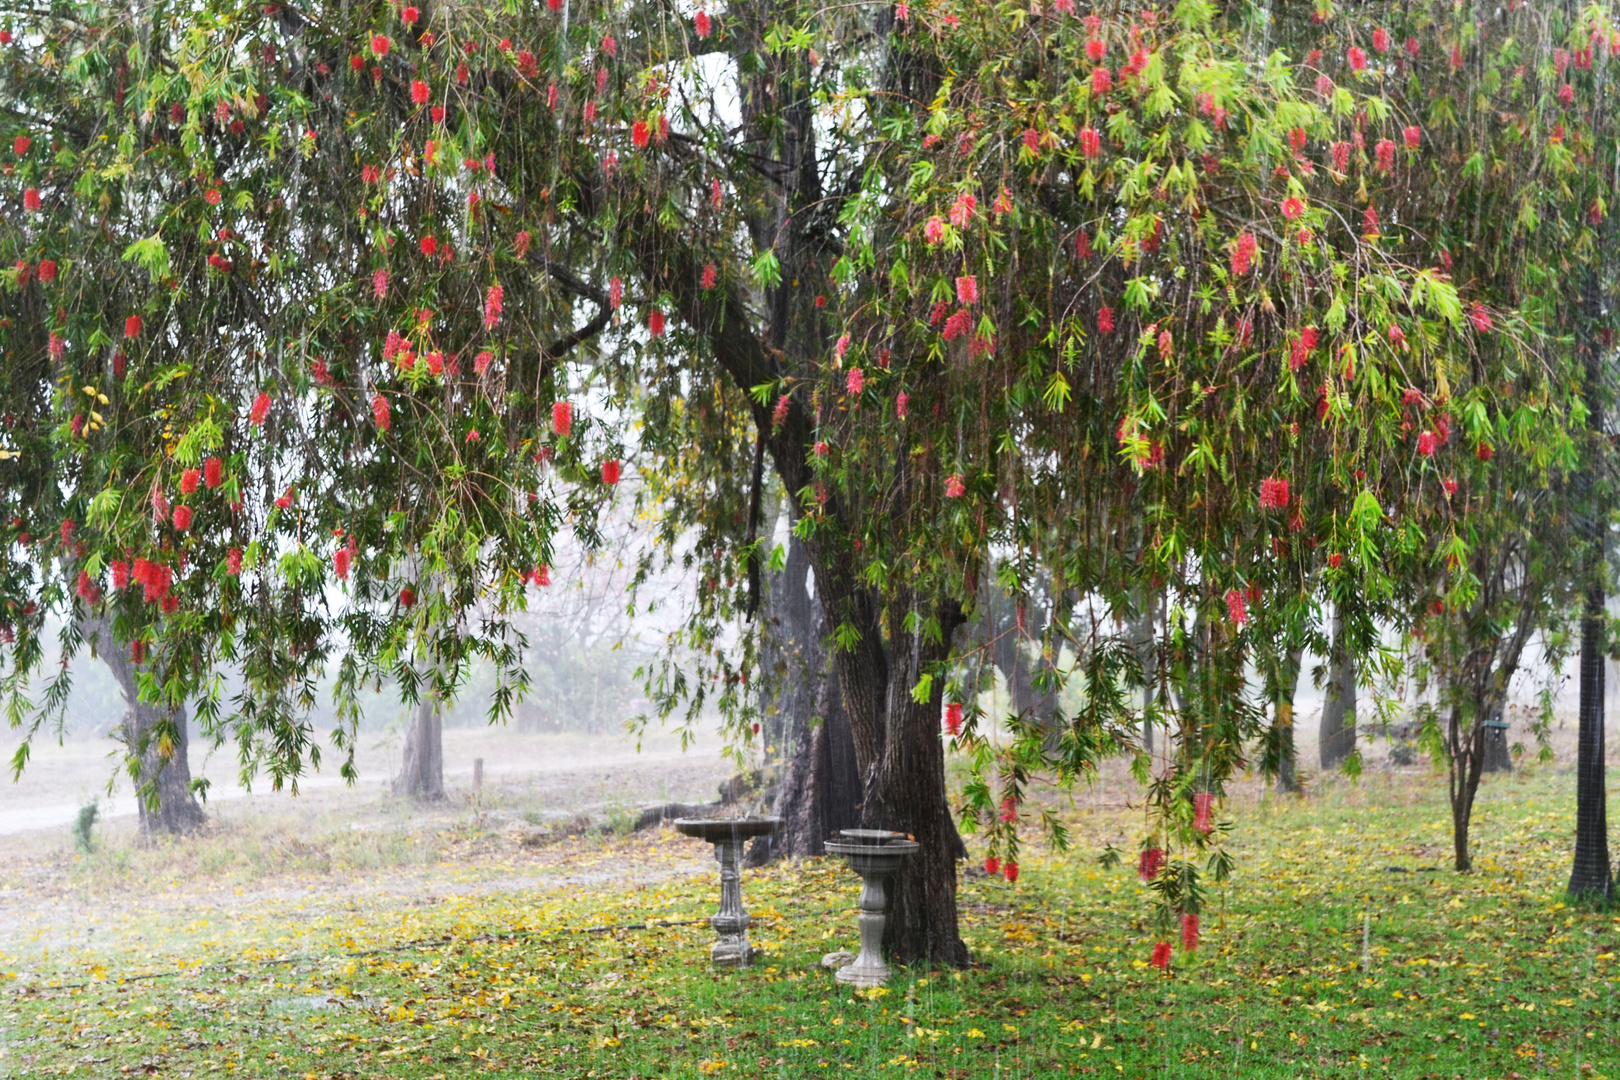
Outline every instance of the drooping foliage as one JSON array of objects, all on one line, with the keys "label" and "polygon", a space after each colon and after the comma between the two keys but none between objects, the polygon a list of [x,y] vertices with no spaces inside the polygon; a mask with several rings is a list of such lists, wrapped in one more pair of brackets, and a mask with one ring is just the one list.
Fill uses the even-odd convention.
[{"label": "drooping foliage", "polygon": [[[1496,497],[1571,469],[1580,380],[1564,326],[1580,281],[1603,274],[1600,233],[1614,195],[1615,139],[1601,94],[1620,50],[1612,9],[1432,3],[1252,6],[952,2],[825,9],[779,0],[701,7],[554,0],[544,5],[174,5],[129,12],[84,3],[12,23],[0,73],[11,214],[4,230],[4,511],[14,531],[0,564],[15,642],[6,657],[14,723],[47,716],[16,696],[43,661],[43,614],[109,603],[156,696],[202,697],[205,731],[239,740],[244,765],[295,778],[316,747],[303,716],[317,673],[335,664],[346,703],[363,679],[435,680],[448,693],[475,650],[504,668],[495,714],[524,683],[506,613],[529,601],[560,527],[592,539],[594,509],[626,479],[647,526],[646,566],[679,559],[700,585],[675,653],[647,673],[664,713],[718,703],[739,742],[751,738],[757,581],[771,548],[760,485],[782,484],[812,558],[874,817],[923,836],[936,884],[897,921],[935,927],[904,949],[946,960],[964,955],[938,912],[955,895],[945,832],[929,833],[941,713],[977,768],[963,816],[1015,878],[1023,788],[1043,769],[1070,781],[1133,741],[1137,689],[1157,679],[1150,717],[1176,734],[1170,767],[1152,776],[1148,851],[1166,920],[1198,913],[1202,867],[1225,871],[1214,802],[1264,727],[1263,696],[1245,683],[1258,632],[1314,626],[1327,597],[1352,620],[1357,651],[1374,655],[1378,619],[1408,623],[1419,594],[1438,589],[1465,606],[1478,527],[1513,523]],[[1039,596],[1048,624],[1016,627],[1076,689],[1072,716],[1013,718],[1011,740],[993,741],[955,672],[957,636],[988,572],[1013,599]],[[1166,597],[1151,667],[1121,627]],[[248,675],[241,699],[221,702],[219,671],[237,662]]]}]

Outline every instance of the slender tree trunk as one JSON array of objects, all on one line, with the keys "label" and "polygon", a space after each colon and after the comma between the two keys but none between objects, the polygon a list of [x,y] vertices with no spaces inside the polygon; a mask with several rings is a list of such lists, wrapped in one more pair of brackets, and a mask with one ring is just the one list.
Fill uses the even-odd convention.
[{"label": "slender tree trunk", "polygon": [[1605,776],[1605,601],[1601,580],[1589,585],[1581,627],[1580,677],[1575,856],[1567,890],[1575,897],[1605,901],[1613,898],[1614,890],[1607,835]]},{"label": "slender tree trunk", "polygon": [[1329,662],[1329,678],[1319,730],[1320,762],[1324,771],[1337,769],[1347,760],[1356,743],[1356,679],[1355,662],[1344,639],[1345,631],[1343,616],[1335,611]]},{"label": "slender tree trunk", "polygon": [[413,708],[403,754],[401,770],[393,785],[394,794],[410,798],[419,803],[443,802],[447,798],[443,782],[442,719],[436,698],[430,692],[423,694]]},{"label": "slender tree trunk", "polygon": [[1278,679],[1274,718],[1276,752],[1277,756],[1276,789],[1279,793],[1297,794],[1300,790],[1298,776],[1294,721],[1294,704],[1302,661],[1303,650],[1298,646],[1288,649]]},{"label": "slender tree trunk", "polygon": [[136,790],[141,836],[151,838],[160,835],[185,835],[206,824],[206,815],[192,790],[188,756],[188,714],[183,706],[171,711],[139,699],[139,670],[114,637],[111,619],[104,616],[86,616],[82,623],[88,636],[95,635],[95,652],[106,664],[121,688],[128,709],[119,736],[129,752],[128,771]]}]

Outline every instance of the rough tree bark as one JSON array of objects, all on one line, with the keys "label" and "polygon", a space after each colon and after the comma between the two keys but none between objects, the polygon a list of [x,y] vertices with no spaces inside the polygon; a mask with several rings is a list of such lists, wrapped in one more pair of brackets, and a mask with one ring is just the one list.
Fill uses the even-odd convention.
[{"label": "rough tree bark", "polygon": [[1296,794],[1300,792],[1298,776],[1294,720],[1294,704],[1302,662],[1303,647],[1296,645],[1289,648],[1281,657],[1272,681],[1271,694],[1274,709],[1273,718],[1276,764],[1276,790],[1280,793]]},{"label": "rough tree bark", "polygon": [[139,699],[138,669],[114,638],[111,619],[105,616],[85,616],[82,622],[86,637],[93,637],[94,652],[104,661],[121,688],[128,708],[119,736],[131,754],[130,775],[136,787],[141,836],[151,838],[160,835],[185,835],[205,825],[207,817],[192,791],[188,757],[188,714],[183,706],[172,711]]},{"label": "rough tree bark", "polygon": [[1344,639],[1345,631],[1343,616],[1335,611],[1332,626],[1332,638],[1329,661],[1329,677],[1319,729],[1320,764],[1324,771],[1337,769],[1347,760],[1356,743],[1356,672],[1354,660]]},{"label": "rough tree bark", "polygon": [[765,725],[775,743],[790,753],[778,786],[772,813],[784,819],[779,833],[756,840],[747,852],[746,865],[758,867],[774,859],[824,855],[823,843],[843,829],[857,827],[860,817],[861,785],[848,718],[823,643],[827,632],[818,601],[809,591],[810,559],[804,545],[794,538],[789,542],[784,570],[769,581],[766,645],[762,650],[762,668],[774,675],[775,694],[766,706]]},{"label": "rough tree bark", "polygon": [[393,793],[421,803],[433,803],[446,801],[443,777],[442,719],[436,698],[429,691],[421,696],[412,711],[402,758],[401,771],[392,784]]},{"label": "rough tree bark", "polygon": [[1581,627],[1576,830],[1575,854],[1567,891],[1575,897],[1606,902],[1614,897],[1614,884],[1607,837],[1605,777],[1605,698],[1606,632],[1603,585],[1597,580],[1588,587]]}]

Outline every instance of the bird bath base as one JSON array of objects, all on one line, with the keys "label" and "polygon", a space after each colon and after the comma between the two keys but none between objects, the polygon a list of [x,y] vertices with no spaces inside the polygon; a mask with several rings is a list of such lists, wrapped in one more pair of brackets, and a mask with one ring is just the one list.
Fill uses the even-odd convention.
[{"label": "bird bath base", "polygon": [[900,867],[905,859],[916,852],[921,846],[900,834],[874,830],[843,830],[844,841],[827,841],[825,847],[829,854],[842,856],[853,870],[861,876],[863,885],[859,900],[860,952],[851,963],[838,968],[835,975],[838,981],[863,988],[873,988],[883,986],[892,973],[882,954],[882,942],[887,919],[887,882]]},{"label": "bird bath base", "polygon": [[748,944],[747,933],[751,921],[742,905],[740,889],[740,863],[744,844],[754,837],[774,833],[781,825],[780,817],[750,817],[738,819],[677,819],[672,823],[680,833],[707,841],[714,845],[721,872],[721,891],[719,911],[708,921],[718,936],[710,951],[712,965],[718,968],[746,968],[761,951]]}]

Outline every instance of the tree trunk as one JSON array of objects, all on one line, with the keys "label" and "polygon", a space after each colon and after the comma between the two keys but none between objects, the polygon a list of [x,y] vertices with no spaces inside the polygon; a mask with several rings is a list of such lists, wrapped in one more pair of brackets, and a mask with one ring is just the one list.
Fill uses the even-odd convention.
[{"label": "tree trunk", "polygon": [[1333,623],[1329,663],[1329,683],[1326,692],[1319,732],[1321,768],[1325,771],[1337,769],[1347,760],[1356,743],[1356,680],[1355,663],[1344,639],[1344,621],[1341,613],[1335,612]]},{"label": "tree trunk", "polygon": [[424,804],[447,801],[443,780],[442,721],[436,698],[430,692],[423,694],[413,708],[402,759],[401,771],[393,784],[393,793]]},{"label": "tree trunk", "polygon": [[109,667],[121,689],[128,708],[119,736],[128,753],[127,770],[136,790],[141,835],[149,839],[159,835],[185,835],[206,824],[206,816],[193,791],[188,756],[188,715],[184,705],[172,711],[139,699],[139,671],[126,652],[114,638],[111,619],[104,616],[85,616],[81,625],[96,638],[94,651]]},{"label": "tree trunk", "polygon": [[1300,790],[1298,777],[1294,722],[1294,704],[1302,661],[1303,649],[1297,646],[1289,649],[1277,677],[1274,719],[1274,736],[1276,751],[1276,789],[1279,793],[1298,794]]},{"label": "tree trunk", "polygon": [[1568,893],[1577,898],[1606,901],[1613,898],[1614,888],[1607,837],[1605,777],[1605,646],[1604,590],[1600,581],[1591,585],[1587,593],[1581,627],[1578,754],[1577,763],[1576,846]]}]

